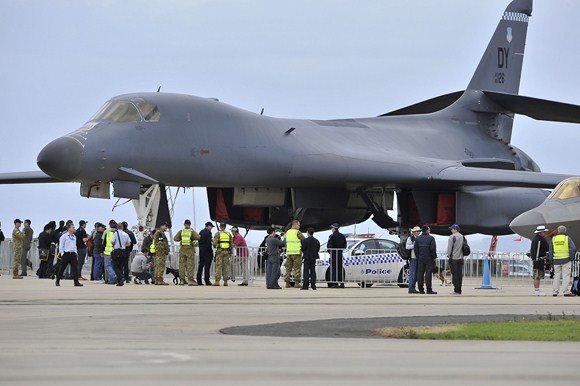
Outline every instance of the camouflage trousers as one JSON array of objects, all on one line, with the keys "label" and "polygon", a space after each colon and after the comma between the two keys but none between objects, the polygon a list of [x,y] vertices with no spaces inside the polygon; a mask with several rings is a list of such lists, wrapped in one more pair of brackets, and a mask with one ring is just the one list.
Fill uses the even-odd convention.
[{"label": "camouflage trousers", "polygon": [[158,250],[155,254],[154,261],[154,267],[155,281],[163,281],[163,276],[165,272],[165,268],[167,257],[167,253],[163,251]]},{"label": "camouflage trousers", "polygon": [[18,276],[22,258],[23,253],[23,249],[21,248],[16,248],[14,249],[13,272],[13,276]]},{"label": "camouflage trousers", "polygon": [[215,257],[216,262],[215,267],[215,281],[218,282],[223,278],[226,282],[229,278],[229,273],[230,257],[231,255],[229,251],[225,250],[218,250],[216,253],[216,259]]},{"label": "camouflage trousers", "polygon": [[287,255],[286,258],[284,279],[286,283],[291,283],[291,275],[293,275],[295,284],[296,288],[301,279],[302,259],[302,255]]},{"label": "camouflage trousers", "polygon": [[179,253],[179,277],[182,282],[184,282],[186,278],[189,283],[194,283],[195,261],[195,249],[192,247],[181,247]]}]

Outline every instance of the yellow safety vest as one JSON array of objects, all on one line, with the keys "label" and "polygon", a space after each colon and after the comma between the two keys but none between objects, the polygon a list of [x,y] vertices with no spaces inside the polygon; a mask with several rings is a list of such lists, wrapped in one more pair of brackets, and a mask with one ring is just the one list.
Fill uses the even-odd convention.
[{"label": "yellow safety vest", "polygon": [[193,230],[190,228],[186,228],[181,231],[181,245],[184,246],[192,246],[191,238],[193,233]]},{"label": "yellow safety vest", "polygon": [[566,259],[570,257],[569,250],[569,237],[566,235],[560,234],[552,237],[553,251],[553,259],[555,260],[562,259]]},{"label": "yellow safety vest", "polygon": [[286,236],[286,254],[289,255],[300,255],[301,253],[301,241],[298,236],[298,230],[294,229],[291,229],[287,231]]},{"label": "yellow safety vest", "polygon": [[219,233],[219,240],[220,240],[219,244],[219,248],[222,249],[230,249],[230,236],[227,232],[221,231]]},{"label": "yellow safety vest", "polygon": [[106,242],[104,250],[104,255],[110,256],[114,248],[113,247],[113,241],[112,243],[113,233],[112,231],[109,227],[104,233],[103,237],[106,238]]},{"label": "yellow safety vest", "polygon": [[149,249],[149,253],[154,254],[155,254],[156,249],[155,248],[155,244],[153,239],[152,241]]}]

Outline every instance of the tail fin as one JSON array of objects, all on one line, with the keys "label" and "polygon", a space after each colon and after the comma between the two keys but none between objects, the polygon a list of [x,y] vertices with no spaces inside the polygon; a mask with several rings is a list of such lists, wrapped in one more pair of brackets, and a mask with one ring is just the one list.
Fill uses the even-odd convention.
[{"label": "tail fin", "polygon": [[531,16],[533,0],[513,0],[506,9],[467,89],[472,90],[484,90],[514,94],[518,94],[519,88],[529,16]]}]

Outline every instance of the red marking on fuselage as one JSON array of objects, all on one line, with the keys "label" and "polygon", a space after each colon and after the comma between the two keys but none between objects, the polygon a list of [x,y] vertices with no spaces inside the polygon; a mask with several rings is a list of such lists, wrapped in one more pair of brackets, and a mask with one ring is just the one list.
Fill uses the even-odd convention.
[{"label": "red marking on fuselage", "polygon": [[209,150],[203,149],[201,151],[200,149],[200,154],[203,155],[209,154]]}]

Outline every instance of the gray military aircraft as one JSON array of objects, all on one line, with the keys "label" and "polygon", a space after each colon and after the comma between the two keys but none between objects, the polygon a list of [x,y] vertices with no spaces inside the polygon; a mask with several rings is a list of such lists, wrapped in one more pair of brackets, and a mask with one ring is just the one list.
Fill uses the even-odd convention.
[{"label": "gray military aircraft", "polygon": [[580,178],[571,178],[561,182],[541,205],[518,216],[511,222],[510,227],[515,233],[527,238],[533,238],[536,227],[540,225],[545,225],[548,229],[552,230],[556,228],[560,225],[566,226],[570,236],[576,243],[580,241]]},{"label": "gray military aircraft", "polygon": [[[532,0],[515,0],[508,5],[467,89],[438,97],[376,117],[332,120],[280,119],[243,110],[212,99],[167,93],[137,93],[113,97],[81,128],[50,143],[39,153],[37,162],[42,172],[0,174],[0,183],[53,182],[58,181],[81,182],[81,196],[108,198],[111,184],[116,197],[137,198],[151,185],[207,188],[211,219],[254,229],[276,224],[285,225],[293,218],[300,218],[304,227],[326,228],[331,223],[351,224],[361,222],[370,217],[381,227],[402,229],[418,224],[430,224],[433,231],[447,234],[449,223],[460,223],[464,232],[501,235],[511,233],[508,225],[516,216],[539,205],[548,195],[544,188],[552,188],[569,176],[542,172],[530,157],[511,143],[514,114],[523,114],[539,120],[580,123],[580,106],[561,103],[518,95],[528,22],[532,12]],[[395,193],[398,205],[397,222],[386,214],[393,205]]]}]

